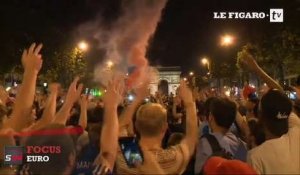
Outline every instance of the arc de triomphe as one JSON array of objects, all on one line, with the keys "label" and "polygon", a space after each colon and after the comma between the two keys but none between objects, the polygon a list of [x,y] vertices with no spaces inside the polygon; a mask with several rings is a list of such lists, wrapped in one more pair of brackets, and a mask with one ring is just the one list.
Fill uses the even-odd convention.
[{"label": "arc de triomphe", "polygon": [[151,82],[150,85],[150,92],[151,94],[155,94],[155,92],[159,91],[165,94],[169,94],[171,93],[176,94],[176,90],[179,86],[180,82],[181,68],[179,67],[156,67],[157,71],[158,69],[159,75],[158,82]]}]

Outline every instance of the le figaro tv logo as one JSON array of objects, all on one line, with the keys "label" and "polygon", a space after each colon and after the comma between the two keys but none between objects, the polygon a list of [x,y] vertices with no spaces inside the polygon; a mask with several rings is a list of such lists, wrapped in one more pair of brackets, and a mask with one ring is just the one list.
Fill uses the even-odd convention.
[{"label": "le figaro tv logo", "polygon": [[213,18],[216,19],[262,19],[269,18],[269,21],[273,23],[276,22],[276,23],[280,23],[284,22],[284,10],[279,8],[270,9],[269,13],[263,12],[213,12]]},{"label": "le figaro tv logo", "polygon": [[270,9],[270,22],[283,22],[283,17],[284,13],[283,9]]}]

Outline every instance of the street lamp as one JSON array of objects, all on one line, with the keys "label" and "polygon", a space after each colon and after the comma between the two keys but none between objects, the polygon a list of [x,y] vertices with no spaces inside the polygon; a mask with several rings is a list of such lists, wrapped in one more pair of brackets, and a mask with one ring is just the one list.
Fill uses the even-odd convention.
[{"label": "street lamp", "polygon": [[234,41],[234,37],[230,35],[224,35],[221,39],[221,46],[227,46],[232,45]]},{"label": "street lamp", "polygon": [[86,51],[88,48],[88,44],[84,41],[82,41],[78,43],[78,48],[82,51]]},{"label": "street lamp", "polygon": [[108,60],[107,63],[107,67],[110,68],[115,64],[110,60]]},{"label": "street lamp", "polygon": [[207,58],[202,58],[201,61],[203,65],[209,64],[209,62]]},{"label": "street lamp", "polygon": [[203,65],[207,65],[208,71],[208,76],[210,73],[210,63],[209,59],[204,57],[204,58],[201,59],[201,61]]},{"label": "street lamp", "polygon": [[109,59],[106,63],[107,70],[110,70],[111,71],[114,65],[114,62],[110,60]]},{"label": "street lamp", "polygon": [[189,75],[192,76],[194,75],[194,72],[190,72]]}]

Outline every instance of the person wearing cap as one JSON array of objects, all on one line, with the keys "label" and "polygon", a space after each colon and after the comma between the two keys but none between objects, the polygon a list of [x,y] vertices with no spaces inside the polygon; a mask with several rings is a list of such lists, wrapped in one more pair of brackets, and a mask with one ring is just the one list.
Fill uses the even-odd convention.
[{"label": "person wearing cap", "polygon": [[241,175],[257,175],[257,172],[250,166],[246,163],[238,160],[231,160],[225,159],[221,157],[214,156],[210,158],[209,158],[205,164],[203,170],[203,174],[206,175],[215,175],[217,174],[232,175],[236,174]]},{"label": "person wearing cap", "polygon": [[257,95],[256,93],[256,89],[253,87],[249,85],[245,85],[242,92],[242,96],[244,100],[244,104],[247,110],[247,111],[246,115],[247,119],[253,118],[257,118],[257,112],[258,104],[259,100]]},{"label": "person wearing cap", "polygon": [[273,89],[270,90],[263,96],[259,105],[259,118],[263,126],[266,139],[264,143],[248,152],[247,161],[259,174],[300,174],[300,120],[292,111],[292,103],[286,95],[282,92],[278,90]]}]

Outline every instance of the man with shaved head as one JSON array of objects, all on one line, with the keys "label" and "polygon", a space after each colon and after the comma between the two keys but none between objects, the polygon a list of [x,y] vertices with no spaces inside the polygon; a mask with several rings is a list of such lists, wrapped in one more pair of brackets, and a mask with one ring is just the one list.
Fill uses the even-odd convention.
[{"label": "man with shaved head", "polygon": [[[142,149],[142,152],[149,152],[154,156],[156,161],[164,173],[169,174],[182,174],[184,171],[192,155],[193,155],[197,138],[197,124],[196,109],[195,104],[193,100],[192,93],[183,81],[181,84],[179,95],[180,93],[180,97],[184,102],[184,106],[186,110],[187,117],[186,128],[186,134],[182,141],[178,144],[167,149],[163,149],[161,145],[166,131],[168,127],[167,120],[167,112],[165,108],[159,104],[155,103],[150,103],[140,106],[136,113],[136,119],[134,123],[137,132],[140,136],[139,144]],[[146,173],[137,168],[129,168],[127,165],[121,152],[119,151],[117,160],[116,165],[117,174],[142,174]],[[132,121],[132,115],[131,118],[127,116],[128,118],[120,116],[120,126],[125,126],[126,121]],[[139,105],[137,101],[135,105],[130,109],[132,114]],[[143,99],[142,96],[140,99],[138,94],[136,101]],[[126,124],[129,125],[129,122]]]},{"label": "man with shaved head", "polygon": [[135,126],[138,132],[142,135],[146,137],[156,137],[160,136],[163,137],[166,130],[168,126],[167,121],[167,114],[166,109],[161,106],[160,104],[150,103],[142,106],[141,106],[137,112],[135,124]]}]

